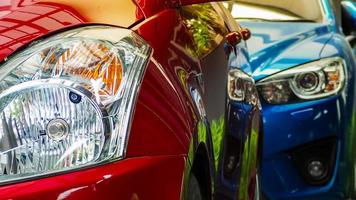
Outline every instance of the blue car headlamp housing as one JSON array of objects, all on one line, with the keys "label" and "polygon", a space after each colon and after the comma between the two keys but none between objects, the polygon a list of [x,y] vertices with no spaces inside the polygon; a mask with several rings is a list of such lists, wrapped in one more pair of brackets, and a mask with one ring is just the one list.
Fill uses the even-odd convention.
[{"label": "blue car headlamp housing", "polygon": [[263,79],[257,83],[257,87],[260,94],[267,103],[274,104],[280,104],[291,103],[306,100],[310,100],[323,98],[338,94],[345,84],[346,77],[344,60],[339,57],[334,57],[330,58],[327,58],[312,62],[284,71]]}]

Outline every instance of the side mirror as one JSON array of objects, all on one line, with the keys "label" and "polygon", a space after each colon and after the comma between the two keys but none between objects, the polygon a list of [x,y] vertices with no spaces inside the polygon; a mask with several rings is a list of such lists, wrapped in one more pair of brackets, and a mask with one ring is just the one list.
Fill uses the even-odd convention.
[{"label": "side mirror", "polygon": [[356,2],[351,0],[345,0],[341,2],[342,10],[342,24],[345,35],[356,35]]},{"label": "side mirror", "polygon": [[341,2],[342,12],[342,27],[347,40],[348,40],[351,46],[354,47],[356,46],[356,2],[351,0],[345,0]]}]

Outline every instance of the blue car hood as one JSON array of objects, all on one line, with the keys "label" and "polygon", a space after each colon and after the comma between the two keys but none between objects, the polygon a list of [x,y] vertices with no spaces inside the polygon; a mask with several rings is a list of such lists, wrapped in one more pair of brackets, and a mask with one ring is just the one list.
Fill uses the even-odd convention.
[{"label": "blue car hood", "polygon": [[319,59],[324,46],[332,36],[332,30],[327,24],[294,22],[268,22],[240,21],[241,26],[251,29],[252,37],[247,42],[250,58],[253,76],[256,81],[260,80],[266,77],[284,70],[315,60]]}]

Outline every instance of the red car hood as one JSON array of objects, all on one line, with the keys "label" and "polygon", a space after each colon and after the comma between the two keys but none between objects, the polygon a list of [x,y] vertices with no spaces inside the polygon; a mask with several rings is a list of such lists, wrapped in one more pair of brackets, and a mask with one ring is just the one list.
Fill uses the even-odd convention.
[{"label": "red car hood", "polygon": [[71,26],[83,24],[97,23],[114,25],[124,27],[128,27],[139,20],[143,19],[143,14],[133,1],[129,0],[102,0],[98,1],[76,0],[0,0],[0,62],[20,47],[39,37],[54,31]]}]

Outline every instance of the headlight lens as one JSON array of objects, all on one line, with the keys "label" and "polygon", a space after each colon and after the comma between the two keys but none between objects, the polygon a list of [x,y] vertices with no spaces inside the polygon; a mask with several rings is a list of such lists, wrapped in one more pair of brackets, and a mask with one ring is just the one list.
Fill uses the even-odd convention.
[{"label": "headlight lens", "polygon": [[126,29],[104,26],[92,26],[72,30],[59,34],[44,40],[19,53],[0,66],[0,111],[1,115],[0,128],[0,184],[5,182],[69,170],[81,167],[119,159],[124,155],[133,104],[151,49],[145,42],[134,33]]},{"label": "headlight lens", "polygon": [[323,98],[337,94],[341,90],[345,83],[346,77],[344,63],[343,59],[338,57],[331,58],[327,58],[313,62],[288,70],[282,72],[264,79],[257,83],[257,87],[260,94],[267,103],[275,104],[293,103],[302,100],[307,100]]},{"label": "headlight lens", "polygon": [[246,74],[242,71],[238,69],[233,69],[229,71],[228,76],[228,82],[227,87],[229,99],[233,101],[239,102],[243,102],[248,103],[254,105],[260,106],[260,104],[257,91],[256,89],[254,80],[250,76]]}]

